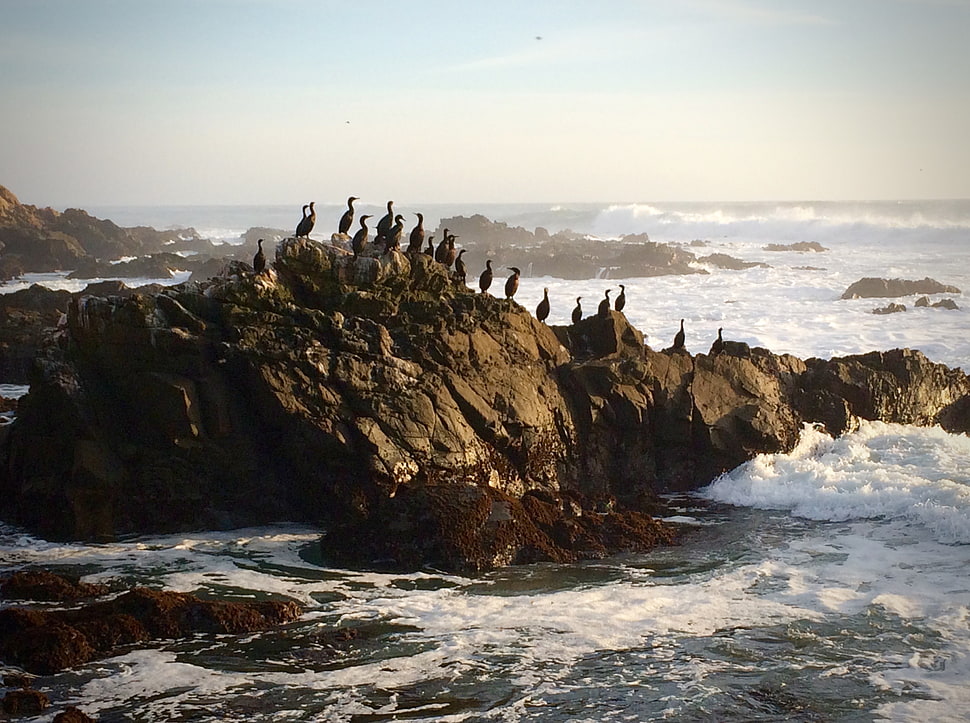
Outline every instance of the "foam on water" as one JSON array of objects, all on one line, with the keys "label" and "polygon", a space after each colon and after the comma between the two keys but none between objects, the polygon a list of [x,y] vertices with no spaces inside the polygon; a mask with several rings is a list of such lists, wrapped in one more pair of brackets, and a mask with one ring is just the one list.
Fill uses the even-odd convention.
[{"label": "foam on water", "polygon": [[762,455],[719,478],[703,492],[706,498],[726,503],[769,509],[783,509],[808,519],[837,521],[857,519],[903,520],[922,526],[939,542],[970,544],[970,439],[963,435],[951,435],[938,428],[913,428],[876,422],[862,422],[858,430],[834,439],[809,426],[805,428],[797,448],[788,455]]}]

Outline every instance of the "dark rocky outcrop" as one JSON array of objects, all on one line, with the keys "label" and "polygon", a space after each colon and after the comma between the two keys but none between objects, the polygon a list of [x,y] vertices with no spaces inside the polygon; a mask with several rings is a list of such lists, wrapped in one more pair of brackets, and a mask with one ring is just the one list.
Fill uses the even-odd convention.
[{"label": "dark rocky outcrop", "polygon": [[917,299],[914,306],[919,308],[924,307],[948,309],[949,310],[957,310],[960,308],[952,298],[945,298],[931,304],[929,297],[924,296]]},{"label": "dark rocky outcrop", "polygon": [[886,315],[896,313],[904,312],[907,310],[905,305],[896,303],[891,303],[886,306],[873,309],[872,313],[878,315]]},{"label": "dark rocky outcrop", "polygon": [[190,594],[138,587],[111,599],[97,601],[69,609],[45,609],[30,607],[6,607],[0,611],[0,656],[7,663],[19,666],[30,673],[46,675],[87,662],[110,653],[121,646],[129,646],[161,638],[181,638],[195,633],[240,634],[264,629],[296,619],[303,611],[295,601],[240,602],[204,600]]},{"label": "dark rocky outcrop", "polygon": [[275,265],[257,278],[242,264],[230,264],[222,278],[124,297],[76,296],[70,304],[64,350],[45,357],[8,433],[0,466],[0,515],[47,536],[84,538],[295,520],[324,524],[326,557],[342,564],[412,569],[424,565],[471,573],[514,562],[581,559],[670,541],[670,529],[652,519],[658,493],[696,488],[759,453],[790,450],[807,422],[821,421],[836,435],[860,418],[942,425],[960,431],[967,428],[969,379],[908,349],[841,359],[805,361],[732,342],[717,357],[652,351],[620,312],[567,327],[547,327],[514,302],[471,292],[427,256],[359,257],[313,241],[288,239],[278,247]]},{"label": "dark rocky outcrop", "polygon": [[920,294],[955,293],[961,293],[957,287],[944,284],[928,277],[921,280],[887,279],[868,277],[851,284],[842,295],[841,299],[866,298],[889,298]]},{"label": "dark rocky outcrop", "polygon": [[535,232],[490,220],[480,214],[469,217],[459,216],[441,219],[434,236],[440,239],[445,228],[459,236],[459,245],[468,251],[466,258],[471,268],[484,268],[486,258],[491,259],[496,269],[515,265],[522,268],[525,276],[549,276],[566,279],[650,277],[673,274],[707,274],[706,270],[696,265],[698,261],[725,269],[739,269],[760,264],[744,262],[724,254],[715,254],[699,259],[691,252],[679,246],[653,242],[646,233],[627,235],[618,240],[602,240],[567,230],[550,235],[545,229],[537,228]]},{"label": "dark rocky outcrop", "polygon": [[800,252],[812,252],[819,253],[828,251],[828,249],[817,242],[797,242],[789,244],[767,244],[763,250],[775,252],[793,251]]}]

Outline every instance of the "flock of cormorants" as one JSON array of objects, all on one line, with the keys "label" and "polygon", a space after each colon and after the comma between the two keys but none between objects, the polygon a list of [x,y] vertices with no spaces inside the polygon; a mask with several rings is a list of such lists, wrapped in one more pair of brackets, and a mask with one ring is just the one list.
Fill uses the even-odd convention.
[{"label": "flock of cormorants", "polygon": [[[449,269],[454,265],[456,279],[462,284],[466,283],[467,268],[462,258],[467,249],[457,250],[455,246],[456,235],[445,228],[440,243],[435,248],[433,235],[428,238],[425,246],[424,214],[416,212],[417,224],[409,233],[406,253],[410,255],[427,254]],[[399,249],[404,231],[404,215],[394,213],[392,201],[387,201],[387,212],[377,223],[374,244],[384,246],[383,255]],[[303,206],[303,215],[296,228],[294,236],[308,238],[316,221],[315,201]],[[358,257],[369,240],[369,229],[365,223],[373,215],[362,215],[359,220],[360,226],[350,241],[354,256]],[[354,203],[359,197],[349,196],[347,206],[338,223],[338,233],[347,237],[353,224],[355,214]],[[504,290],[506,299],[512,299],[518,290],[521,270],[516,267],[508,267],[513,273],[506,281]],[[480,293],[487,293],[493,281],[492,260],[487,258],[485,269],[479,277]],[[544,323],[550,312],[548,288],[543,288],[543,298],[536,308],[535,317]],[[258,250],[253,259],[254,273],[259,274],[266,268],[266,260],[262,245],[263,239],[258,239]],[[597,316],[603,318],[609,316],[611,304],[609,288],[598,305]],[[684,319],[681,319],[671,350],[683,350],[685,342]],[[619,284],[620,292],[612,302],[612,309],[621,313],[626,304],[625,285]],[[709,353],[714,357],[724,351],[721,327]],[[580,295],[571,314],[572,323],[577,324],[583,319]]]}]

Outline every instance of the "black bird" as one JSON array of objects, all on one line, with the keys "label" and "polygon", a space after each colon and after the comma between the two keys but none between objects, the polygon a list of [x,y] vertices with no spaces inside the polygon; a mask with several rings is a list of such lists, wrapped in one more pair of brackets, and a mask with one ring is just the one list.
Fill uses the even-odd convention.
[{"label": "black bird", "polygon": [[449,270],[457,257],[457,251],[455,247],[455,240],[457,236],[453,234],[449,234],[448,240],[448,244],[445,250],[443,263]]},{"label": "black bird", "polygon": [[441,242],[438,245],[435,251],[434,256],[435,260],[441,263],[445,263],[445,261],[449,236],[449,230],[445,228]]},{"label": "black bird", "polygon": [[507,299],[512,299],[517,291],[519,284],[519,280],[521,272],[517,267],[507,267],[514,272],[506,281],[505,288],[505,294]]},{"label": "black bird", "polygon": [[550,310],[550,304],[548,296],[548,288],[544,288],[544,296],[537,306],[536,311],[536,317],[538,321],[543,322],[549,316]]},{"label": "black bird", "polygon": [[491,264],[492,264],[490,259],[486,261],[486,268],[480,276],[479,283],[480,289],[482,293],[486,293],[493,281],[493,272]]},{"label": "black bird", "polygon": [[431,235],[428,240],[428,247],[424,250],[424,254],[432,258],[434,257],[434,245],[433,243],[434,235]]},{"label": "black bird", "polygon": [[310,202],[309,207],[309,213],[304,215],[304,217],[298,225],[295,233],[296,237],[308,237],[315,223],[315,216],[316,216],[314,208],[315,202]]},{"label": "black bird", "polygon": [[347,202],[348,208],[341,217],[338,228],[338,232],[341,234],[347,234],[351,227],[354,219],[354,213],[353,202],[359,199],[358,197],[349,197]]},{"label": "black bird", "polygon": [[466,251],[468,249],[463,249],[458,252],[454,264],[457,276],[462,284],[466,284],[466,267],[464,261],[462,260],[462,256]]},{"label": "black bird", "polygon": [[717,337],[713,343],[710,350],[709,355],[714,356],[718,355],[724,351],[724,342],[722,338],[722,328],[719,328]]},{"label": "black bird", "polygon": [[356,232],[352,240],[352,247],[355,258],[361,253],[368,240],[369,234],[369,230],[366,224],[366,220],[372,217],[372,215],[362,215],[360,218],[360,224],[361,228]]},{"label": "black bird", "polygon": [[684,348],[685,340],[684,323],[684,319],[680,319],[680,330],[676,333],[672,349],[677,350]]},{"label": "black bird", "polygon": [[576,297],[576,306],[572,312],[572,323],[575,324],[579,323],[582,319],[582,310],[580,302],[582,297]]},{"label": "black bird", "polygon": [[403,235],[404,224],[403,223],[404,219],[403,215],[398,214],[394,220],[394,224],[389,230],[385,239],[385,255],[392,250],[396,250],[400,248],[400,241]]},{"label": "black bird", "polygon": [[258,239],[258,250],[254,256],[253,261],[253,265],[254,273],[257,275],[262,273],[266,266],[266,258],[262,247],[263,239]]},{"label": "black bird", "polygon": [[379,221],[376,228],[376,238],[375,243],[378,243],[382,241],[386,238],[387,234],[394,222],[393,201],[387,201],[387,212]]},{"label": "black bird", "polygon": [[614,301],[614,309],[619,312],[622,311],[625,305],[625,287],[623,284],[619,284],[621,291]]},{"label": "black bird", "polygon": [[425,233],[423,225],[423,214],[418,213],[414,214],[418,217],[418,223],[411,231],[409,237],[409,245],[407,249],[407,254],[416,254],[421,253],[424,243]]},{"label": "black bird", "polygon": [[609,316],[611,306],[609,297],[610,289],[607,289],[605,293],[605,298],[599,303],[598,312],[598,316],[602,318]]}]

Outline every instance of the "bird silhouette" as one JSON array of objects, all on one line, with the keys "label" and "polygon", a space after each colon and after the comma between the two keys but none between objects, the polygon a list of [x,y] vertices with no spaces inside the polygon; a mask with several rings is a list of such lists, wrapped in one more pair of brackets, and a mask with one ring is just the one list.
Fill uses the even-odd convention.
[{"label": "bird silhouette", "polygon": [[548,296],[548,288],[543,288],[544,296],[537,306],[536,311],[536,317],[538,321],[543,322],[549,316],[550,310],[550,304]]}]

